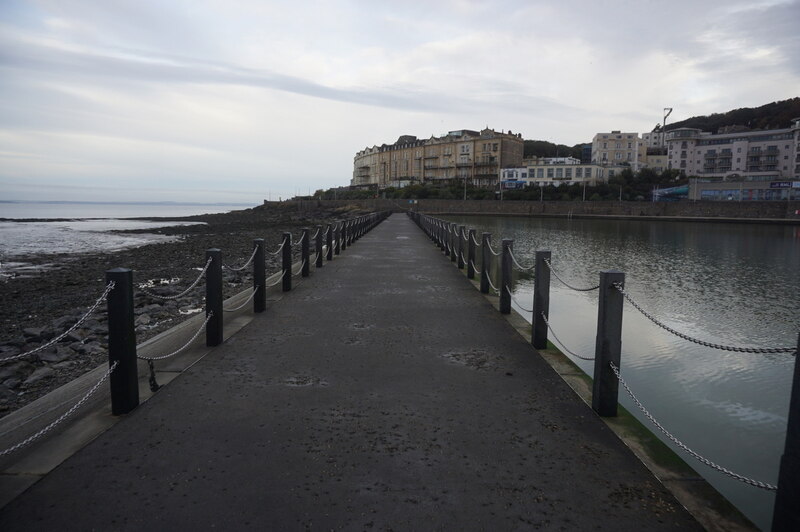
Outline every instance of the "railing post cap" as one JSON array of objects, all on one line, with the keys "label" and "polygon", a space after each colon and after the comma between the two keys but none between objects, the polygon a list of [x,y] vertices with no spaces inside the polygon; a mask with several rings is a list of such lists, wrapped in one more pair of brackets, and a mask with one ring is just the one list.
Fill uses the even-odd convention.
[{"label": "railing post cap", "polygon": [[600,273],[603,274],[620,274],[624,275],[624,272],[619,270],[614,269],[610,269],[608,270],[601,270]]},{"label": "railing post cap", "polygon": [[106,269],[106,273],[124,273],[131,272],[134,270],[127,268],[119,267],[111,269],[107,270]]},{"label": "railing post cap", "polygon": [[205,251],[208,253],[217,253],[222,251],[218,248],[210,248]]},{"label": "railing post cap", "polygon": [[254,243],[264,243],[265,239],[263,238],[256,238],[255,240],[254,238]]}]

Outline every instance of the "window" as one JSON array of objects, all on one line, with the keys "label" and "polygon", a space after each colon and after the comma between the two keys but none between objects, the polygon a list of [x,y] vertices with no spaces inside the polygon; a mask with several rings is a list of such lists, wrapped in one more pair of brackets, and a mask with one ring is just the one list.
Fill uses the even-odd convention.
[{"label": "window", "polygon": [[586,168],[585,171],[585,176],[586,178],[590,178],[591,176],[591,168]]},{"label": "window", "polygon": [[557,168],[556,171],[556,178],[562,178],[563,176],[563,169],[561,168]]},{"label": "window", "polygon": [[607,154],[608,153],[604,152],[602,154],[602,159],[603,161],[607,161],[608,157],[607,159]]},{"label": "window", "polygon": [[469,153],[469,145],[462,145],[461,148],[461,153]]},{"label": "window", "polygon": [[627,143],[627,148],[630,149],[632,148],[632,143],[630,142]]},{"label": "window", "polygon": [[579,167],[580,168],[576,168],[576,178],[581,178],[582,176],[582,171],[583,169]]},{"label": "window", "polygon": [[492,151],[497,152],[498,150],[499,145],[498,143],[494,143],[492,149]]},{"label": "window", "polygon": [[627,155],[627,160],[630,161],[632,160],[632,153],[628,152]]},{"label": "window", "polygon": [[687,157],[686,151],[682,151],[680,156],[683,160],[684,159]]},{"label": "window", "polygon": [[547,171],[547,177],[551,179],[554,177],[554,172],[553,168],[548,168]]},{"label": "window", "polygon": [[538,169],[537,170],[537,178],[544,178],[544,169],[540,168]]},{"label": "window", "polygon": [[685,149],[684,150],[687,148],[687,143],[686,141],[682,141],[681,145],[681,149]]},{"label": "window", "polygon": [[741,149],[742,150],[740,146],[738,149],[737,147],[737,153],[741,153]]},{"label": "window", "polygon": [[615,155],[615,159],[619,160],[622,159],[622,155],[624,155],[620,152],[616,152]]},{"label": "window", "polygon": [[607,142],[603,142],[603,149],[607,149]]},{"label": "window", "polygon": [[571,168],[567,168],[566,170],[565,168],[565,177],[569,179],[573,178],[572,177],[572,170]]},{"label": "window", "polygon": [[616,142],[615,147],[617,149],[621,149],[621,144],[622,146],[621,142]]},{"label": "window", "polygon": [[528,176],[527,172],[522,172],[521,174],[521,178],[524,179],[526,179]]}]

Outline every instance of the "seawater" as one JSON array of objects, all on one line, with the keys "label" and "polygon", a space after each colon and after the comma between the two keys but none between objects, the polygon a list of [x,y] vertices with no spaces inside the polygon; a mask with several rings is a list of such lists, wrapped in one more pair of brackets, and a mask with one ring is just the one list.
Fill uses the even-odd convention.
[{"label": "seawater", "polygon": [[[98,252],[109,252],[138,247],[150,243],[172,241],[175,237],[145,233],[131,234],[115,233],[114,231],[146,229],[175,225],[186,225],[202,222],[189,222],[132,220],[124,218],[167,217],[179,217],[206,213],[227,212],[247,205],[151,204],[58,203],[54,202],[0,202],[0,217],[12,220],[0,222],[0,276],[7,278],[15,273],[23,272],[30,266],[17,258],[28,255],[74,254]],[[12,219],[38,219],[33,222],[19,222]]]},{"label": "seawater", "polygon": [[90,218],[136,218],[159,217],[180,217],[194,215],[227,212],[232,210],[243,209],[255,206],[246,204],[197,204],[165,203],[95,203],[63,202],[0,202],[0,218],[21,219]]},{"label": "seawater", "polygon": [[[514,255],[523,266],[533,265],[536,249],[551,250],[553,268],[565,281],[578,288],[598,285],[600,270],[617,269],[626,273],[626,290],[639,305],[673,329],[713,343],[749,347],[796,347],[800,318],[800,227],[778,225],[470,217],[447,217],[452,221],[477,229],[479,242],[481,232],[490,232],[497,251],[502,238],[514,239]],[[748,354],[717,350],[684,341],[654,324],[626,302],[623,317],[621,374],[644,405],[675,436],[695,451],[733,472],[776,485],[779,465],[784,444],[794,358],[791,354]],[[594,354],[598,300],[598,292],[575,292],[551,276],[550,321],[552,328],[568,349],[589,358]],[[775,493],[751,487],[698,462],[667,441],[674,450],[762,529],[769,529]],[[533,281],[526,275],[518,276],[513,295],[524,307],[532,308]],[[661,438],[665,439],[620,388],[620,402]],[[571,357],[590,376],[593,372],[593,363]],[[532,315],[517,307],[517,311],[530,321]]]}]

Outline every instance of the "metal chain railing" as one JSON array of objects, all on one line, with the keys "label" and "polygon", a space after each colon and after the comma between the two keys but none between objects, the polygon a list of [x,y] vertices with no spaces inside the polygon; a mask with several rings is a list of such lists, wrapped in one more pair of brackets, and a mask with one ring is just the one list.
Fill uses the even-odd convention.
[{"label": "metal chain railing", "polygon": [[532,313],[534,309],[528,309],[521,305],[518,301],[514,296],[508,286],[505,286],[505,289],[508,293],[510,297],[512,302],[516,304],[521,310]]},{"label": "metal chain railing", "polygon": [[571,285],[562,279],[558,274],[554,268],[553,268],[549,259],[544,259],[545,264],[546,264],[553,275],[563,284],[569,288],[576,291],[589,291],[598,290],[600,287],[600,285],[595,286],[586,288],[581,288],[575,287]]},{"label": "metal chain railing", "polygon": [[527,271],[533,270],[535,268],[535,264],[529,267],[525,267],[520,264],[517,260],[514,254],[512,249],[508,249],[511,256],[512,260],[517,267],[522,270]]},{"label": "metal chain railing", "polygon": [[577,354],[572,351],[561,341],[553,330],[550,324],[546,315],[542,311],[541,315],[548,329],[556,341],[566,352],[577,358],[587,361],[591,361],[595,360],[595,357],[585,357]]},{"label": "metal chain railing", "polygon": [[284,246],[286,241],[284,240],[283,240],[278,248],[275,252],[266,252],[267,254],[272,255],[278,255],[282,250]]},{"label": "metal chain railing", "polygon": [[653,316],[647,312],[639,305],[635,302],[619,283],[615,283],[614,286],[624,296],[627,301],[652,322],[663,329],[683,339],[699,345],[716,349],[735,352],[746,353],[768,354],[773,353],[792,353],[796,354],[796,347],[776,348],[747,348],[743,347],[729,346],[708,342],[694,338],[673,329],[658,320]]},{"label": "metal chain railing", "polygon": [[54,421],[34,434],[30,436],[21,442],[6,449],[0,452],[0,456],[4,456],[13,452],[31,443],[46,434],[69,417],[89,400],[89,399],[108,378],[115,369],[119,362],[115,361],[95,385],[74,405],[67,411]]},{"label": "metal chain railing", "polygon": [[303,260],[299,267],[297,273],[293,272],[290,274],[294,277],[295,277],[301,273],[306,263],[306,260]]},{"label": "metal chain railing", "polygon": [[234,308],[229,309],[227,308],[223,308],[223,312],[235,312],[242,309],[250,303],[254,298],[258,288],[258,286],[254,286],[251,295],[247,299],[247,300],[240,305]]},{"label": "metal chain railing", "polygon": [[255,247],[250,257],[244,265],[240,267],[234,267],[226,265],[222,265],[226,268],[232,271],[241,271],[248,267],[251,263],[255,257],[258,250],[258,249],[259,248]]},{"label": "metal chain railing", "polygon": [[487,245],[489,252],[495,256],[499,256],[501,254],[499,253],[494,251],[489,242],[487,242]]},{"label": "metal chain railing", "polygon": [[500,290],[497,289],[493,284],[490,276],[487,276],[487,279],[488,283],[495,293],[500,294]]},{"label": "metal chain railing", "polygon": [[273,287],[281,283],[286,274],[286,270],[283,270],[283,271],[279,278],[273,283],[265,285],[265,288],[268,288]]},{"label": "metal chain railing", "polygon": [[709,460],[690,448],[665,429],[643,405],[635,395],[622,377],[619,370],[613,362],[608,362],[617,378],[636,405],[648,419],[657,428],[672,442],[689,455],[708,466],[737,480],[755,487],[771,491],[776,491],[777,487],[767,483],[749,478],[731,471]]},{"label": "metal chain railing", "polygon": [[88,317],[94,313],[97,308],[106,298],[115,285],[114,281],[110,281],[103,292],[95,302],[77,322],[63,333],[46,343],[29,351],[0,359],[0,363],[19,359],[39,352],[57,343],[79,327]]},{"label": "metal chain railing", "polygon": [[205,265],[197,278],[188,288],[179,294],[170,296],[163,296],[156,294],[152,293],[140,286],[139,289],[145,294],[150,297],[161,300],[174,300],[184,296],[187,294],[198,284],[205,274],[211,263],[213,259],[209,257]]},{"label": "metal chain railing", "polygon": [[170,358],[180,353],[186,349],[200,334],[204,329],[212,317],[214,312],[209,312],[205,320],[198,329],[195,333],[183,346],[176,350],[166,355],[149,357],[140,355],[137,354],[137,358],[150,362]]}]

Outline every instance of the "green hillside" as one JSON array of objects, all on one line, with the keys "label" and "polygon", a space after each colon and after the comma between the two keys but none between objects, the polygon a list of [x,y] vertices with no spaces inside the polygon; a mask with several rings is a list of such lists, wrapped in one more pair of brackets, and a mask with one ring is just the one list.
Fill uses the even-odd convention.
[{"label": "green hillside", "polygon": [[698,116],[674,123],[668,123],[666,129],[670,130],[680,127],[696,128],[716,134],[721,127],[736,125],[745,126],[751,129],[776,129],[789,127],[792,119],[800,117],[800,96],[790,99],[771,103],[755,108],[741,108],[722,113],[716,113],[706,116]]}]

